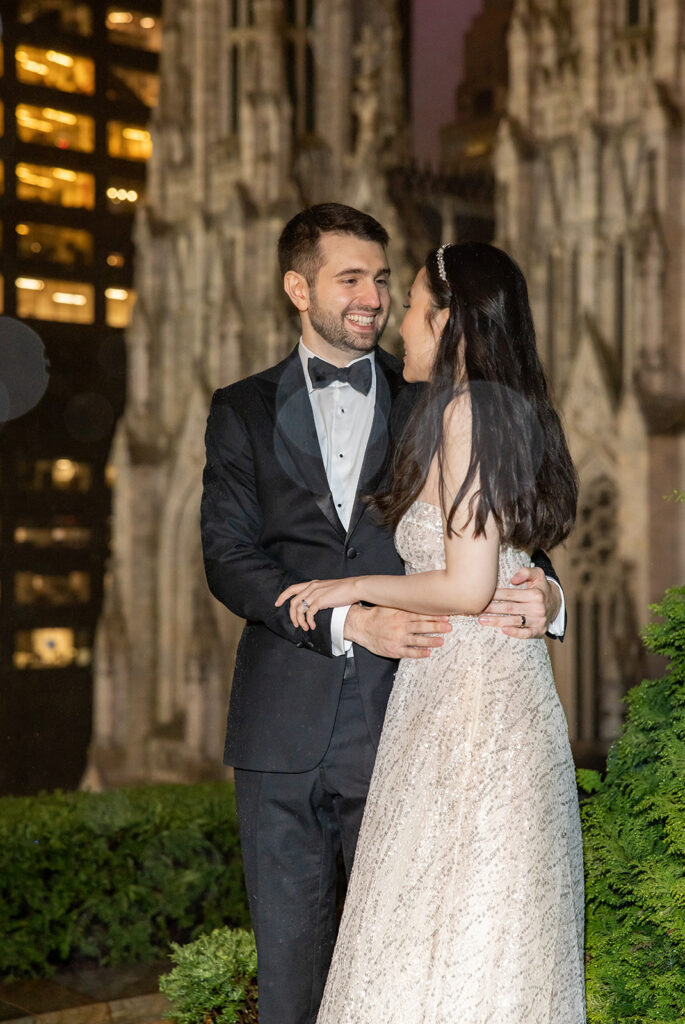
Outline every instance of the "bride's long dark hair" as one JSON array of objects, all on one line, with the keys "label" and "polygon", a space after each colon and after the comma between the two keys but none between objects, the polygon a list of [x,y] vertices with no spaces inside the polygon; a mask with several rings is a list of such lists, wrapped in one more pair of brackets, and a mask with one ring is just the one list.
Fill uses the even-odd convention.
[{"label": "bride's long dark hair", "polygon": [[[455,512],[478,474],[479,488],[469,502],[467,526],[473,521],[473,535],[483,534],[489,513],[493,515],[503,541],[525,549],[552,548],[567,536],[575,521],[578,482],[560,421],[551,403],[538,353],[525,279],[518,265],[503,251],[485,243],[467,243],[432,251],[426,261],[426,282],[432,301],[432,316],[448,307],[449,317],[440,339],[428,384],[408,420],[396,452],[389,490],[375,499],[375,506],[393,529],[423,489],[432,460],[437,452],[441,503],[451,531]],[[468,472],[451,506],[447,507],[443,472],[445,453],[443,418],[447,404],[458,394],[468,390],[472,412],[472,446]],[[439,252],[447,281],[440,276]]]}]

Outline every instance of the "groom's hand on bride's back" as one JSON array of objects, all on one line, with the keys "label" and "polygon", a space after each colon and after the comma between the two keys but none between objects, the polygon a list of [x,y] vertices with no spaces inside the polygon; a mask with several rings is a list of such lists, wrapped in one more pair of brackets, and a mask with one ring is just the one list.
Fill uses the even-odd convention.
[{"label": "groom's hand on bride's back", "polygon": [[431,650],[444,644],[444,638],[440,634],[450,633],[452,627],[447,616],[431,616],[378,606],[369,607],[356,604],[351,606],[345,619],[344,638],[364,647],[374,654],[389,658],[424,658],[430,656]]},{"label": "groom's hand on bride's back", "polygon": [[522,639],[539,638],[544,636],[559,614],[561,602],[561,591],[559,585],[547,578],[541,567],[526,567],[518,570],[511,580],[512,588],[497,588],[491,602],[479,617],[479,622],[485,626],[498,627],[508,635]]}]

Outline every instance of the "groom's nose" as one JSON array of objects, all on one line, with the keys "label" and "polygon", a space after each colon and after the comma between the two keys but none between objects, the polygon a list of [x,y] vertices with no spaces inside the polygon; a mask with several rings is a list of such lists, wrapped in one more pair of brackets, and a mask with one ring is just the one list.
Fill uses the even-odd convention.
[{"label": "groom's nose", "polygon": [[360,305],[369,310],[378,310],[382,305],[379,287],[374,280],[365,280],[358,296],[358,301]]}]

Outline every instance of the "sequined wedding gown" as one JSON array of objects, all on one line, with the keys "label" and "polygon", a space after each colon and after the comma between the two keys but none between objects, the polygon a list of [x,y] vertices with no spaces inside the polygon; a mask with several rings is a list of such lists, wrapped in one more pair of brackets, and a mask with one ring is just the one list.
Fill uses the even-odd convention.
[{"label": "sequined wedding gown", "polygon": [[[425,660],[402,660],[390,699],[364,817],[339,937],[317,1024],[582,1024],[585,1020],[583,956],[583,865],[576,787],[564,713],[558,699],[544,640],[521,641],[480,625],[474,617],[455,616],[446,643]],[[411,573],[445,566],[440,510],[417,501],[399,524],[395,542]],[[500,553],[499,585],[506,585],[517,568],[530,562],[524,552],[503,546]]]}]

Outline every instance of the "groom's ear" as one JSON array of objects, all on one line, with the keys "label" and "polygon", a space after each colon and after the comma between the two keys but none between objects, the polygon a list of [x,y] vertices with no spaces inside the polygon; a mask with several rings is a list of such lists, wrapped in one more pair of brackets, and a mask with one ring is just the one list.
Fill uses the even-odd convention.
[{"label": "groom's ear", "polygon": [[284,290],[292,302],[299,312],[305,312],[309,309],[310,299],[309,286],[304,276],[293,270],[288,270],[284,276],[283,282]]}]

